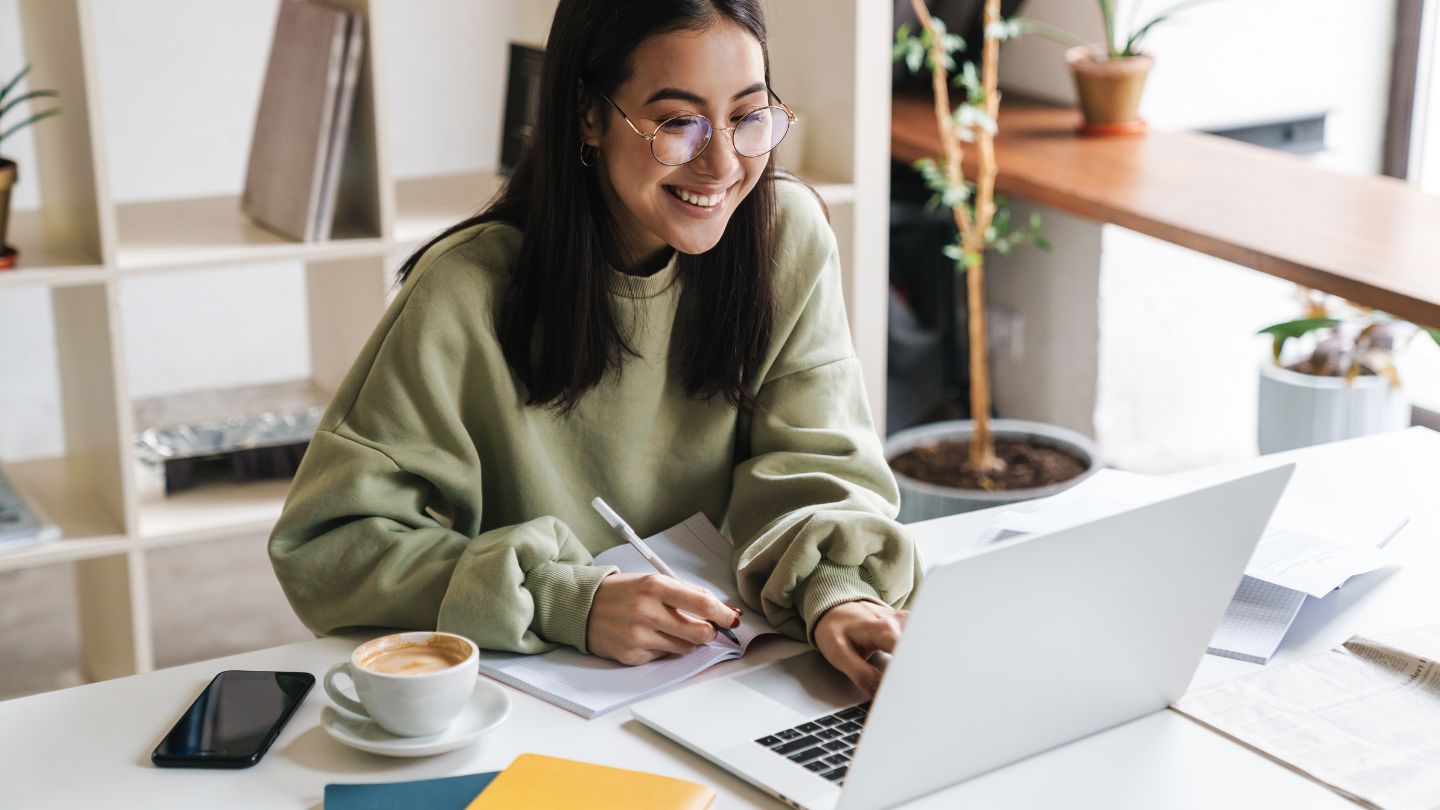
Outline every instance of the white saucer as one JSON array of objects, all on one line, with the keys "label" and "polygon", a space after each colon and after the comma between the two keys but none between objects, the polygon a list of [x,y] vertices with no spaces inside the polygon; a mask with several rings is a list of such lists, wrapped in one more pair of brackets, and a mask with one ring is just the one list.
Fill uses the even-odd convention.
[{"label": "white saucer", "polygon": [[510,700],[503,690],[486,680],[478,678],[469,703],[448,727],[439,733],[418,737],[401,737],[390,734],[369,718],[361,718],[333,706],[324,707],[321,714],[321,725],[330,736],[340,742],[357,749],[380,755],[398,757],[421,757],[445,753],[468,745],[504,721],[510,712]]}]

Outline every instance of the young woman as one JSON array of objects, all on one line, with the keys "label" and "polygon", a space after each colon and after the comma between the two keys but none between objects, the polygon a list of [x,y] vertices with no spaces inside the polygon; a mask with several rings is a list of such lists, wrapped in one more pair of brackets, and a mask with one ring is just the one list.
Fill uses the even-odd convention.
[{"label": "young woman", "polygon": [[803,185],[775,179],[771,154],[794,120],[771,86],[760,0],[561,0],[550,32],[533,143],[503,190],[484,212],[449,229],[402,265],[403,287],[341,386],[310,446],[269,546],[274,568],[298,616],[317,633],[352,626],[431,628],[460,633],[491,649],[541,653],[559,643],[631,665],[691,650],[738,621],[738,611],[706,592],[654,574],[626,574],[592,564],[592,555],[620,541],[588,504],[600,494],[644,536],[703,510],[732,539],[739,594],[782,632],[813,642],[831,663],[868,691],[879,682],[869,654],[894,649],[920,568],[911,542],[894,519],[899,498],[871,421],[844,314],[835,242],[819,203]]}]

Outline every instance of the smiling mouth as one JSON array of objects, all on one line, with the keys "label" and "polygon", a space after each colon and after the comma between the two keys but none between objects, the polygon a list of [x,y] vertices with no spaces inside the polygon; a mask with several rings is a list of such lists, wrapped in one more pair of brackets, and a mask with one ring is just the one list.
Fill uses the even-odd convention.
[{"label": "smiling mouth", "polygon": [[668,186],[664,188],[673,196],[688,204],[702,208],[711,208],[723,202],[728,194],[729,188],[716,193],[706,195],[700,194],[675,186]]}]

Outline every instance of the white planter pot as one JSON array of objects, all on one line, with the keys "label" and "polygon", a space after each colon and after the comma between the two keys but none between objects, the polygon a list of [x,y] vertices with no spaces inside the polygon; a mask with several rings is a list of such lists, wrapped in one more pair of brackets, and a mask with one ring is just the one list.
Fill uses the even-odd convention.
[{"label": "white planter pot", "polygon": [[1258,442],[1260,453],[1265,454],[1402,429],[1410,424],[1411,406],[1403,392],[1381,377],[1363,376],[1350,383],[1343,378],[1308,375],[1285,369],[1267,361],[1260,366],[1258,406]]},{"label": "white planter pot", "polygon": [[[1018,420],[998,419],[992,421],[992,432],[997,439],[1020,439],[1064,449],[1087,461],[1087,470],[1075,479],[1049,486],[1018,490],[998,491],[960,489],[928,483],[895,472],[901,495],[900,523],[909,523],[1054,495],[1082,481],[1104,466],[1097,446],[1087,437],[1073,431],[1047,424]],[[955,420],[919,426],[895,433],[885,441],[886,460],[893,459],[918,446],[945,439],[967,440],[973,429],[973,421]]]}]

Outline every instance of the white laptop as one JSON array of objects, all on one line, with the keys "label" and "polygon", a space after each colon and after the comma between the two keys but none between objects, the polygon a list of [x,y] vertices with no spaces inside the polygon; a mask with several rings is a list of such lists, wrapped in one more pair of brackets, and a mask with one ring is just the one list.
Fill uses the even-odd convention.
[{"label": "white laptop", "polygon": [[795,807],[851,810],[890,807],[1081,737],[1162,709],[1180,697],[1193,676],[1294,467],[1285,465],[1054,532],[988,546],[929,570],[912,604],[908,625],[872,704],[814,651],[728,677],[695,684],[632,706],[635,718]]}]

